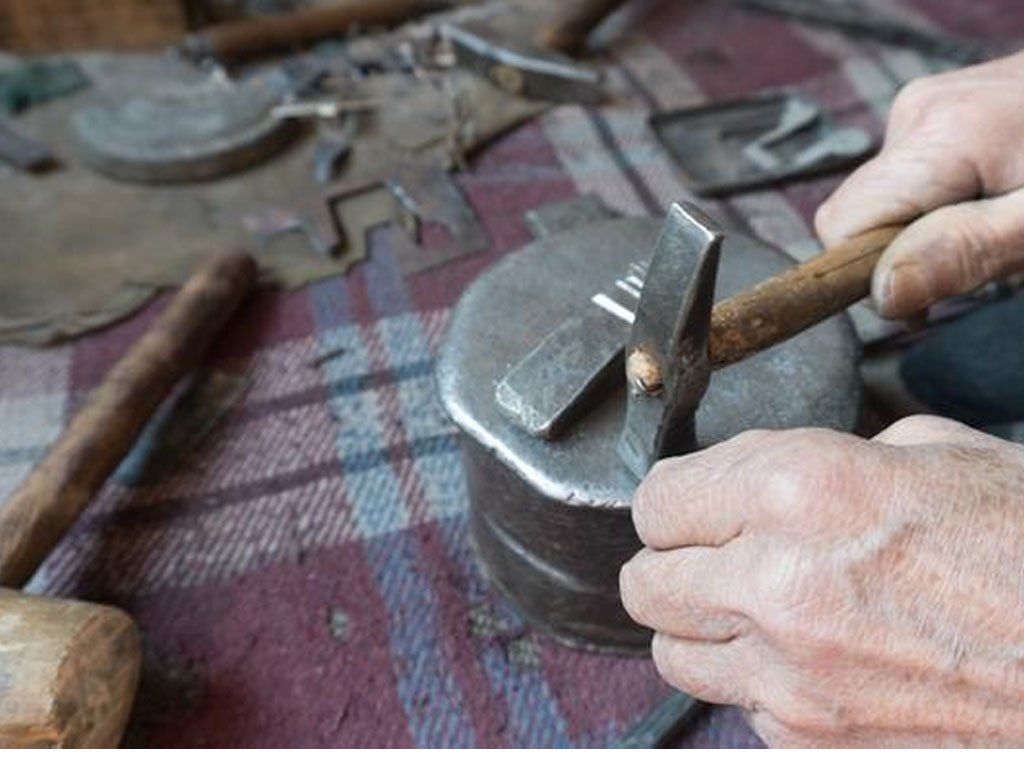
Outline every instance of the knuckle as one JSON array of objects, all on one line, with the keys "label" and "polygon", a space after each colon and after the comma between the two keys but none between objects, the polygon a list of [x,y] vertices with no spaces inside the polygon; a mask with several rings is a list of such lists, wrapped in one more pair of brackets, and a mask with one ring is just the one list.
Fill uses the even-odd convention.
[{"label": "knuckle", "polygon": [[803,740],[820,738],[843,729],[846,722],[843,707],[830,700],[828,680],[805,674],[798,670],[788,668],[770,675],[764,689],[763,706],[777,726],[791,737]]},{"label": "knuckle", "polygon": [[762,503],[769,515],[776,516],[804,515],[821,497],[821,492],[828,483],[834,468],[834,440],[832,435],[825,430],[795,430],[777,436],[769,450],[756,458],[755,462],[764,463],[759,472],[763,490]]},{"label": "knuckle", "polygon": [[665,634],[655,634],[652,643],[652,657],[658,674],[672,686],[696,698],[706,701],[718,703],[727,703],[731,699],[721,681],[717,680],[715,675],[703,665],[696,663]]},{"label": "knuckle", "polygon": [[925,439],[947,435],[953,424],[950,420],[935,416],[922,414],[915,414],[901,419],[888,427],[884,432],[887,438],[900,442],[920,438]]},{"label": "knuckle", "polygon": [[757,600],[755,621],[761,634],[770,639],[773,646],[796,666],[803,669],[828,668],[828,658],[834,651],[835,622],[849,614],[848,596],[839,585],[832,570],[825,564],[827,557],[809,557],[796,548],[774,552],[769,561],[760,567],[756,584]]},{"label": "knuckle", "polygon": [[685,673],[685,666],[679,663],[678,655],[675,651],[670,639],[665,635],[658,633],[653,636],[651,647],[652,659],[659,675],[670,684],[680,689],[691,690],[693,686],[692,680]]},{"label": "knuckle", "polygon": [[675,485],[673,481],[674,467],[671,463],[663,461],[657,463],[635,492],[631,508],[632,520],[638,536],[645,545],[654,546],[667,532],[669,520],[679,501]]},{"label": "knuckle", "polygon": [[952,293],[958,293],[974,289],[987,280],[990,276],[990,267],[997,261],[986,257],[999,251],[1000,242],[999,234],[982,215],[968,221],[961,219],[953,229],[953,247],[949,278],[950,285],[941,287]]},{"label": "knuckle", "polygon": [[834,230],[837,217],[839,213],[839,207],[834,203],[832,197],[821,204],[815,213],[814,220],[814,224],[815,230],[821,238],[827,240],[831,237]]},{"label": "knuckle", "polygon": [[914,79],[901,88],[894,100],[892,108],[893,115],[904,118],[913,118],[934,112],[943,102],[943,94],[944,90],[935,76],[927,76]]},{"label": "knuckle", "polygon": [[644,625],[647,611],[644,584],[639,572],[635,557],[622,566],[619,575],[619,582],[620,598],[624,608],[633,620]]},{"label": "knuckle", "polygon": [[786,691],[771,708],[771,712],[777,721],[795,737],[805,738],[838,730],[838,725],[833,714],[816,705],[817,690],[808,685]]}]

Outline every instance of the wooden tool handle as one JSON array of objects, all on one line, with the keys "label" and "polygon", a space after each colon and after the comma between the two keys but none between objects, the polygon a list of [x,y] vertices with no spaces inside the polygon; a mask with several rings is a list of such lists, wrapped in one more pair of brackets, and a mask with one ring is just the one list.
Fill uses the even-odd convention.
[{"label": "wooden tool handle", "polygon": [[712,314],[710,337],[710,359],[714,367],[729,365],[791,337],[855,303],[870,293],[872,272],[885,249],[903,229],[897,226],[875,230],[848,241],[799,266],[782,273],[715,305]]},{"label": "wooden tool handle", "polygon": [[130,617],[119,609],[81,602],[28,595],[0,588],[0,748],[53,747],[113,748],[118,746],[131,709],[139,676],[141,648],[138,630]]},{"label": "wooden tool handle", "polygon": [[624,0],[563,0],[557,3],[558,13],[544,25],[536,36],[536,43],[551,49],[570,53],[582,48],[590,31],[618,7],[623,4]]},{"label": "wooden tool handle", "polygon": [[257,269],[250,255],[231,253],[208,263],[182,287],[167,309],[106,376],[42,460],[0,509],[0,585],[18,587],[28,580],[131,448],[141,430],[179,379],[197,362],[256,281]]},{"label": "wooden tool handle", "polygon": [[328,36],[345,33],[354,23],[381,24],[397,23],[415,14],[439,6],[435,0],[340,0],[330,5],[313,7],[289,13],[279,14],[214,25],[187,37],[183,44],[184,50],[193,57],[240,58],[287,48]]}]

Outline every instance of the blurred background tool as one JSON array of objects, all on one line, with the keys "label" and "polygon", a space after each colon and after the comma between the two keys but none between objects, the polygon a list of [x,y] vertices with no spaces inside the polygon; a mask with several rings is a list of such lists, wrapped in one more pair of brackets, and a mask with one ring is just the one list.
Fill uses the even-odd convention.
[{"label": "blurred background tool", "polygon": [[[41,461],[0,508],[0,585],[22,587],[79,517],[134,444],[136,438],[178,381],[196,364],[255,283],[256,267],[249,255],[230,254],[209,262],[190,279],[155,323],[107,375]],[[24,594],[0,588],[0,747],[117,747],[134,701],[141,660],[140,640],[133,621],[120,609]]]},{"label": "blurred background tool", "polygon": [[447,4],[431,0],[340,0],[329,5],[306,8],[289,13],[277,14],[214,25],[187,36],[182,43],[182,51],[194,58],[237,59],[295,47],[329,36],[343,36],[355,24],[395,24],[413,16],[429,12]]}]

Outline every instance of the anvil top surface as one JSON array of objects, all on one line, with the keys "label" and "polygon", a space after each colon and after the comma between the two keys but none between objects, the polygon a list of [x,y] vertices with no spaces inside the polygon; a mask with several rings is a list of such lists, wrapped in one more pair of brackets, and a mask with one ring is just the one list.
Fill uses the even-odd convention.
[{"label": "anvil top surface", "polygon": [[[440,395],[449,414],[463,431],[540,492],[562,502],[584,506],[628,509],[637,481],[623,465],[615,449],[625,413],[625,383],[552,442],[533,437],[512,423],[494,403],[495,387],[508,371],[550,332],[627,272],[630,262],[646,261],[663,222],[652,218],[611,219],[533,243],[501,260],[465,292],[455,309],[436,367]],[[749,429],[777,429],[816,426],[848,431],[856,426],[861,401],[857,366],[860,348],[845,312],[813,327],[789,341],[714,373],[696,417],[698,443],[706,447]],[[720,300],[793,265],[791,257],[737,233],[726,234],[715,296]],[[622,323],[623,342],[629,329]]]}]

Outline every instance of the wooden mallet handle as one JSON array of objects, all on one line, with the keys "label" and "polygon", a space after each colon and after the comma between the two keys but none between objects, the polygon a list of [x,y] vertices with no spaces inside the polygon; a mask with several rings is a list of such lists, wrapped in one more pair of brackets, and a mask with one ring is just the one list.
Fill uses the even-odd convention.
[{"label": "wooden mallet handle", "polygon": [[554,50],[571,53],[583,47],[590,32],[611,13],[624,3],[624,0],[560,0],[552,5],[557,8],[557,15],[548,20],[536,35],[536,42],[540,45]]},{"label": "wooden mallet handle", "polygon": [[[199,359],[256,281],[256,266],[249,255],[231,254],[208,263],[187,282],[158,320],[113,368],[46,455],[0,509],[0,584],[19,587],[29,579],[130,449],[142,428],[175,384]],[[140,635],[131,617],[117,608],[19,593],[0,588],[0,747],[117,747],[127,722],[138,682],[141,659]]]},{"label": "wooden mallet handle", "polygon": [[715,367],[729,365],[791,337],[856,303],[870,293],[872,273],[882,254],[903,228],[895,226],[875,230],[845,242],[813,259],[773,277],[741,293],[719,302],[713,309],[709,344],[711,364]]},{"label": "wooden mallet handle", "polygon": [[196,58],[211,56],[217,58],[241,58],[289,48],[329,36],[343,34],[355,23],[378,24],[392,24],[437,6],[437,1],[421,0],[339,0],[331,4],[311,7],[293,12],[277,14],[214,25],[186,37],[182,47],[188,54]]},{"label": "wooden mallet handle", "polygon": [[106,376],[45,456],[0,509],[0,586],[20,587],[31,577],[135,443],[137,436],[179,379],[197,363],[228,319],[255,283],[257,270],[251,256],[231,253],[208,263],[184,285],[161,316]]}]

